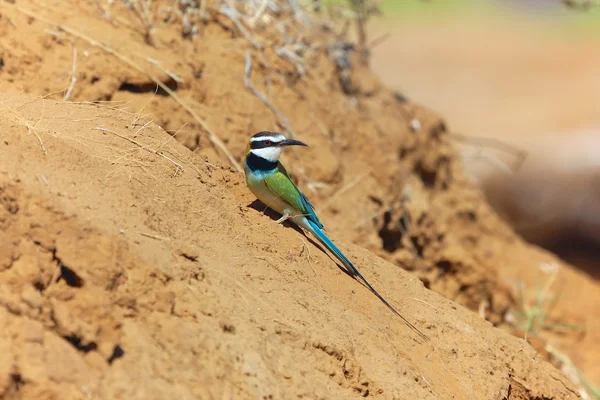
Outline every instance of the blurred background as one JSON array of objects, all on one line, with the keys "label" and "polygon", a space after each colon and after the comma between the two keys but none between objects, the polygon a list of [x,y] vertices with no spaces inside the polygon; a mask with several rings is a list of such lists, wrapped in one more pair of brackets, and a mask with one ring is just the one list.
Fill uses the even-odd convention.
[{"label": "blurred background", "polygon": [[[600,7],[589,1],[531,0],[444,1],[386,0],[379,3],[383,15],[370,18],[369,41],[373,43],[371,65],[384,82],[413,101],[435,110],[444,117],[452,133],[491,139],[490,146],[462,146],[465,164],[471,176],[480,183],[493,206],[528,240],[549,249],[597,279],[600,275]],[[495,145],[494,140],[514,146],[515,150],[505,151]],[[517,169],[518,149],[528,155]]]}]

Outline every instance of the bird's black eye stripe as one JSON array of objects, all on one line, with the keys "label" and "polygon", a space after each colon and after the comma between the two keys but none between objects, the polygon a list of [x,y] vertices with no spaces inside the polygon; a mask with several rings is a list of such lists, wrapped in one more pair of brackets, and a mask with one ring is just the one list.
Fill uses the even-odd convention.
[{"label": "bird's black eye stripe", "polygon": [[256,141],[252,141],[251,144],[251,149],[259,149],[268,147],[272,147],[274,144],[275,143],[270,140],[266,139],[264,140]]}]

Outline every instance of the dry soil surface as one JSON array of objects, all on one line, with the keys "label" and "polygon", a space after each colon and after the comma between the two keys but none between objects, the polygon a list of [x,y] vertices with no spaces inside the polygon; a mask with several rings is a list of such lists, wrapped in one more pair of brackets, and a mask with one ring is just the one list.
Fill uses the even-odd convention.
[{"label": "dry soil surface", "polygon": [[[506,316],[515,314],[515,295],[497,270],[507,264],[524,269],[551,262],[561,266],[560,279],[570,279],[578,274],[551,254],[524,243],[487,205],[479,189],[466,178],[443,121],[430,111],[399,100],[374,77],[353,52],[342,54],[353,61],[351,70],[337,70],[322,43],[336,39],[318,23],[321,46],[308,46],[306,74],[271,50],[281,44],[272,24],[251,34],[266,48],[258,51],[216,4],[209,3],[207,20],[194,38],[184,38],[180,21],[165,17],[158,1],[156,25],[149,38],[131,12],[117,6],[108,14],[93,2],[0,2],[0,77],[2,86],[0,127],[0,399],[342,398],[453,399],[579,399],[578,387],[527,342],[506,332]],[[240,163],[249,135],[262,129],[281,130],[281,124],[312,147],[289,152],[283,159],[297,183],[310,197],[333,238],[373,285],[429,338],[422,341],[363,286],[346,274],[325,252],[291,226],[277,224],[245,187],[244,178],[208,137],[208,129],[218,135]],[[253,61],[252,81],[290,121],[278,117],[243,84],[247,53]],[[585,328],[593,317],[582,300],[577,311],[557,306],[556,316],[576,319]],[[576,342],[598,341],[597,331],[584,329],[583,333],[562,335],[563,352]],[[282,16],[290,33],[302,32],[304,24]],[[76,78],[68,103],[62,100],[74,69]],[[153,78],[176,96],[156,91]],[[410,131],[409,120],[419,119],[421,131]],[[311,30],[302,41],[309,45],[317,42]],[[592,285],[585,290],[593,295],[599,290]]]}]

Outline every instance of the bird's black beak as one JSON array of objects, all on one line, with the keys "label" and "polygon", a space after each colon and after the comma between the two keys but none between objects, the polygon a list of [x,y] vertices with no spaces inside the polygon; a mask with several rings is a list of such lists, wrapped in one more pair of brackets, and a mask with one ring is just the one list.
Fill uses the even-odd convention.
[{"label": "bird's black beak", "polygon": [[304,146],[308,147],[308,145],[300,141],[291,139],[286,139],[278,144],[279,146],[280,147],[297,145],[300,146]]}]

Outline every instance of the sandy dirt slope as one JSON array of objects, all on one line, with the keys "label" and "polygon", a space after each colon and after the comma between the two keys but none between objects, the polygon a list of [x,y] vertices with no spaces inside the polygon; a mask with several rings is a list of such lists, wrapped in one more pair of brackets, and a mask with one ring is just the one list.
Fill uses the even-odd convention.
[{"label": "sandy dirt slope", "polygon": [[[68,104],[18,95],[4,96],[3,105],[19,111],[19,120],[3,114],[1,124],[2,281],[1,298],[3,365],[1,392],[4,398],[209,398],[338,398],[347,396],[415,399],[466,398],[577,398],[573,386],[526,343],[493,327],[475,314],[424,288],[417,278],[354,245],[339,244],[361,267],[367,277],[432,339],[428,343],[419,340],[362,286],[343,273],[328,257],[295,230],[277,225],[259,210],[248,207],[253,201],[240,176],[197,157],[152,124],[139,133],[132,123],[132,116],[92,105]],[[44,133],[46,156],[24,123],[37,119],[44,112],[45,117],[37,122],[35,130]],[[162,146],[162,154],[184,167],[179,173],[172,162],[147,150]]]},{"label": "sandy dirt slope", "polygon": [[[562,275],[572,272],[552,255],[525,244],[489,207],[478,189],[465,175],[442,119],[424,108],[400,101],[350,52],[353,68],[345,73],[347,94],[325,46],[338,39],[323,24],[317,33],[302,31],[302,24],[287,23],[292,34],[302,33],[308,72],[300,77],[296,68],[273,52],[282,36],[272,26],[255,30],[266,49],[258,52],[211,3],[208,20],[195,39],[184,38],[178,21],[158,23],[150,46],[128,10],[114,8],[109,17],[92,2],[60,2],[37,7],[37,2],[17,1],[14,6],[3,1],[0,23],[2,98],[2,171],[6,214],[2,258],[6,316],[11,326],[2,387],[7,398],[28,398],[51,387],[56,398],[72,396],[161,398],[264,397],[334,398],[370,395],[385,398],[498,398],[521,399],[576,397],[573,385],[522,341],[489,325],[507,326],[506,317],[515,311],[514,295],[497,270],[507,263],[522,271],[552,260],[563,266]],[[432,338],[423,344],[363,287],[338,269],[330,258],[294,229],[278,226],[254,199],[225,156],[207,140],[207,127],[217,133],[239,163],[249,135],[259,130],[286,128],[279,117],[244,86],[245,57],[249,50],[253,63],[252,81],[288,119],[292,131],[312,147],[287,153],[284,160],[294,178],[313,201],[329,233],[385,296]],[[597,342],[597,330],[585,331],[585,335],[564,334],[562,350],[578,353],[572,343]],[[156,87],[149,75],[162,82],[206,121],[201,123]],[[556,317],[578,320],[585,328],[595,315],[578,310],[559,309]],[[61,101],[70,82],[75,46],[79,54],[70,104]],[[64,355],[73,372],[58,378],[51,360]],[[34,322],[38,334],[32,338],[25,334],[24,320]],[[41,357],[23,356],[32,342]],[[60,353],[47,345],[46,339],[64,344]],[[409,129],[410,119],[420,120],[420,131]],[[593,351],[581,354],[591,364]],[[28,92],[9,95],[10,89]]]}]

